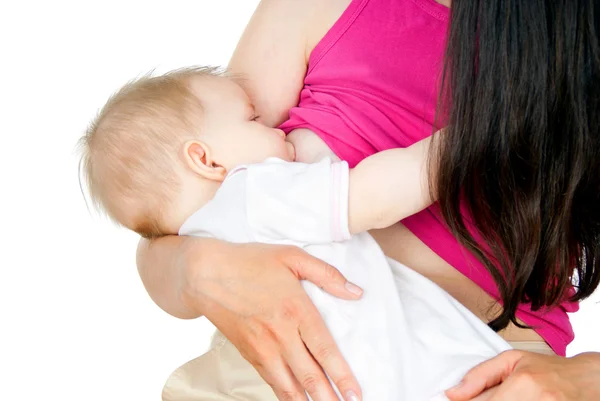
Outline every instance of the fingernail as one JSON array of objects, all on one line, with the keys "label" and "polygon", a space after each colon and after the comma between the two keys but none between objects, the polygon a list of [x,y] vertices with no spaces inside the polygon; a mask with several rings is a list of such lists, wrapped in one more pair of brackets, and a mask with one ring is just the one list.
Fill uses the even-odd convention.
[{"label": "fingernail", "polygon": [[346,392],[345,400],[348,401],[359,401],[359,400],[356,394],[351,390],[350,390]]},{"label": "fingernail", "polygon": [[352,283],[348,282],[346,282],[345,287],[348,291],[356,295],[362,295],[363,291],[361,288]]}]

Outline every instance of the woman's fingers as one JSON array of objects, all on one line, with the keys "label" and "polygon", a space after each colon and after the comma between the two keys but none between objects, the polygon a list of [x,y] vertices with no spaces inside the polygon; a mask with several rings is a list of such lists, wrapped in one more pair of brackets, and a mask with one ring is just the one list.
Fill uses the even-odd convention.
[{"label": "woman's fingers", "polygon": [[300,279],[309,281],[321,288],[328,293],[334,296],[344,299],[357,299],[362,296],[363,290],[355,284],[349,282],[336,268],[332,266],[296,247],[287,247],[282,250],[281,255],[289,269]]},{"label": "woman's fingers", "polygon": [[600,400],[600,386],[595,384],[600,382],[600,354],[583,354],[568,358],[512,350],[504,353],[476,367],[466,375],[462,385],[445,393],[451,401],[461,400],[478,401],[487,398],[477,396],[482,388],[498,383],[492,396],[488,401],[520,400],[524,401],[553,400],[577,401],[582,400]]},{"label": "woman's fingers", "polygon": [[[360,387],[347,363],[341,354],[321,316],[311,302],[305,302],[306,307],[301,314],[302,319],[299,326],[299,330],[302,340],[312,356],[330,378],[346,401],[359,401],[361,397]],[[292,252],[288,249],[286,253],[286,262],[291,271],[295,273],[299,279],[310,281],[332,295],[346,299],[359,299],[362,295],[362,289],[346,280],[344,276],[334,267],[318,259],[311,256],[296,247],[296,251]],[[315,377],[309,376],[306,380],[310,382]],[[328,382],[327,386],[332,387]]]},{"label": "woman's fingers", "polygon": [[313,401],[337,401],[339,400],[323,370],[317,363],[307,348],[298,334],[291,339],[288,343],[286,349],[283,350],[284,356],[301,388],[307,392]]},{"label": "woman's fingers", "polygon": [[269,383],[279,401],[309,401],[304,390],[295,378],[293,373],[283,358],[279,357],[268,362],[268,365],[254,365],[255,368],[268,385]]},{"label": "woman's fingers", "polygon": [[346,361],[343,357],[320,315],[312,305],[312,310],[305,313],[299,327],[300,335],[304,343],[310,352],[312,356],[330,378],[337,388],[345,401],[358,401],[362,399],[362,396],[359,385]]},{"label": "woman's fingers", "polygon": [[511,373],[523,354],[519,351],[511,350],[503,353],[491,359],[480,364],[468,372],[463,379],[460,384],[446,391],[446,396],[452,401],[466,401],[472,399],[486,389],[497,385],[503,382]]}]

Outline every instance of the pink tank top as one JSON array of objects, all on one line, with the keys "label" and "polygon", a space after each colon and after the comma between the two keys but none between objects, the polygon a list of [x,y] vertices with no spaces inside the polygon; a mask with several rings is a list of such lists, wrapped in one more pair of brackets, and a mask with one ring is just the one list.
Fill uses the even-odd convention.
[{"label": "pink tank top", "polygon": [[[354,0],[312,52],[298,106],[290,111],[289,119],[280,126],[286,132],[299,128],[307,128],[317,133],[339,157],[353,166],[369,155],[389,148],[406,147],[432,134],[438,94],[437,89],[442,68],[449,14],[449,9],[432,0]],[[438,207],[434,206],[404,220],[403,224],[430,248],[446,261],[496,299],[499,295],[492,277],[478,260],[462,248],[446,227],[440,215]],[[559,307],[534,312],[524,303],[516,315],[540,334],[558,355],[565,355],[566,347],[574,337],[567,313],[577,311],[577,303],[565,303]]]}]

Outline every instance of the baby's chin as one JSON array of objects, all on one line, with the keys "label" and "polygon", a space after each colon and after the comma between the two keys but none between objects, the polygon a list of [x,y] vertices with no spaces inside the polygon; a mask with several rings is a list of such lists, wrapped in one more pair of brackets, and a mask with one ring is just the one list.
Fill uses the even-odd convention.
[{"label": "baby's chin", "polygon": [[288,153],[289,159],[287,160],[291,161],[295,161],[296,157],[296,155],[295,148],[293,144],[287,141],[286,142],[286,146]]}]

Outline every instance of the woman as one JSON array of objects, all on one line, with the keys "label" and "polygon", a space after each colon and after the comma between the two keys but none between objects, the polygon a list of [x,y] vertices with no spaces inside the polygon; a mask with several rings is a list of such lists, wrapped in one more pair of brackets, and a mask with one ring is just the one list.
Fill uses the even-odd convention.
[{"label": "woman", "polygon": [[[562,356],[573,335],[565,312],[576,310],[576,302],[591,294],[600,280],[597,260],[600,249],[600,138],[597,132],[600,75],[600,9],[595,0],[453,1],[444,75],[442,72],[450,1],[420,0],[263,0],[248,26],[231,61],[230,70],[245,75],[259,116],[266,124],[296,128],[316,117],[337,119],[318,130],[321,139],[352,165],[370,153],[387,148],[407,146],[433,132],[439,88],[444,88],[436,117],[447,128],[440,147],[438,177],[432,188],[439,196],[439,205],[373,235],[390,256],[433,280],[515,345],[530,351],[541,345]],[[293,248],[258,245],[234,245],[213,240],[172,237],[140,243],[138,256],[140,275],[154,301],[172,315],[187,319],[205,315],[240,351],[282,400],[305,400],[304,389],[317,401],[335,400],[324,371],[349,400],[360,398],[360,390],[297,279],[309,279],[338,297],[358,298],[357,291],[333,268]],[[566,359],[559,356],[516,351],[501,355],[469,373],[463,385],[447,394],[454,400],[466,400],[499,383],[490,399],[539,400],[551,393],[562,399],[592,399],[600,397],[600,355],[589,353]],[[378,107],[391,121],[379,127],[357,117],[361,107]],[[339,123],[347,113],[354,118]]]}]

